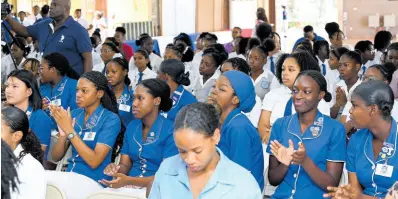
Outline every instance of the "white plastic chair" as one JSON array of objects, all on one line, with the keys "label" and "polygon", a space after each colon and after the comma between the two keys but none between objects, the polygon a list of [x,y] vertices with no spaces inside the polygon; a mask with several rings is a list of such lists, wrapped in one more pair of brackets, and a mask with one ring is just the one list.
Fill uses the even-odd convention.
[{"label": "white plastic chair", "polygon": [[65,192],[59,187],[54,184],[50,183],[47,184],[46,199],[67,199]]},{"label": "white plastic chair", "polygon": [[63,166],[68,164],[68,160],[72,155],[72,146],[69,146],[69,147],[66,153],[62,159],[57,163],[56,171],[62,171]]},{"label": "white plastic chair", "polygon": [[136,195],[129,193],[124,193],[108,191],[102,191],[93,194],[86,198],[87,199],[146,199],[146,197],[144,197]]},{"label": "white plastic chair", "polygon": [[55,164],[59,163],[57,162],[52,159],[52,155],[51,154],[52,150],[58,139],[58,137],[57,136],[53,136],[52,134],[49,148],[48,152],[49,150],[47,161],[48,161],[54,164]]}]

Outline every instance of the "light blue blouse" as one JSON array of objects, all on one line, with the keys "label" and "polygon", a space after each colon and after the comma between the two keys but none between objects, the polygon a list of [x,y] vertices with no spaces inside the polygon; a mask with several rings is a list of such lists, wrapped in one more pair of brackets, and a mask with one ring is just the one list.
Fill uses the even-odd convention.
[{"label": "light blue blouse", "polygon": [[[200,199],[218,199],[222,198],[229,199],[233,198],[240,199],[261,199],[262,195],[257,183],[253,176],[247,170],[230,160],[222,153],[220,149],[216,149],[220,155],[220,159],[214,172],[204,188],[197,198]],[[149,197],[149,199],[172,199],[176,198],[181,199],[193,198],[190,188],[189,180],[186,165],[186,163],[182,160],[180,155],[176,155],[163,161],[158,171],[155,176],[155,180],[152,187]]]}]

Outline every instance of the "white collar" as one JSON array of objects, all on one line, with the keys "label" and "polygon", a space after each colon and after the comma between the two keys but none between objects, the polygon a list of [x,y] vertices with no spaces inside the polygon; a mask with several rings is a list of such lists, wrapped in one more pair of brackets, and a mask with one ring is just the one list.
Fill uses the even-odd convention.
[{"label": "white collar", "polygon": [[21,144],[18,144],[15,150],[13,151],[15,156],[18,157],[19,157],[20,153],[24,150]]},{"label": "white collar", "polygon": [[203,86],[207,83],[211,81],[209,80],[217,80],[219,78],[220,74],[221,73],[217,72],[218,68],[211,77],[205,82],[203,82],[203,75],[200,75],[200,82]]},{"label": "white collar", "polygon": [[260,81],[261,81],[261,80],[264,76],[267,80],[271,82],[273,80],[271,79],[267,79],[268,78],[268,74],[273,72],[269,71],[267,68],[262,69],[264,70],[262,74],[259,75],[255,81],[252,79],[254,78],[250,78],[254,81],[254,86],[256,84]]},{"label": "white collar", "polygon": [[[145,75],[149,74],[152,70],[150,68],[146,67],[146,68],[142,73]],[[139,72],[140,73],[138,69],[136,71],[138,76]]]}]

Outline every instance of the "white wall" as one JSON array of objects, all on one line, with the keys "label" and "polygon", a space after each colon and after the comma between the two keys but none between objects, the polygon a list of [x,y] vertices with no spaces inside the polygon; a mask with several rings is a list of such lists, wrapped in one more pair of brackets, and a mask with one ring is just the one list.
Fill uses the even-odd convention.
[{"label": "white wall", "polygon": [[177,36],[180,32],[184,32],[188,34],[196,32],[196,0],[162,0],[162,23],[161,21],[162,28],[162,32],[164,36]]},{"label": "white wall", "polygon": [[252,29],[255,25],[256,16],[257,4],[257,0],[230,0],[230,29],[237,26],[243,29]]}]

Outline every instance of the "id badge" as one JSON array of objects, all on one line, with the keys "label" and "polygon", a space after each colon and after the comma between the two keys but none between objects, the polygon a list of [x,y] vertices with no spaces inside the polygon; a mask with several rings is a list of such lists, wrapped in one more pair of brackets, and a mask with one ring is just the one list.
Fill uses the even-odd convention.
[{"label": "id badge", "polygon": [[119,110],[127,112],[130,112],[130,106],[129,105],[121,104],[119,106]]},{"label": "id badge", "polygon": [[54,99],[56,100],[51,101],[51,105],[61,106],[61,99]]},{"label": "id badge", "polygon": [[389,177],[389,178],[393,176],[392,175],[394,167],[390,165],[384,164],[377,164],[375,174],[380,176]]},{"label": "id badge", "polygon": [[85,141],[93,141],[95,139],[96,133],[97,132],[85,132],[83,139]]}]

